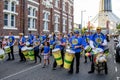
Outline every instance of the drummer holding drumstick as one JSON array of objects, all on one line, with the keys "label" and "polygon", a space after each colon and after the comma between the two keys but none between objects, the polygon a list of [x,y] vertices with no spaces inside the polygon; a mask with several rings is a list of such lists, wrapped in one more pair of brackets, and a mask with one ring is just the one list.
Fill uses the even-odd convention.
[{"label": "drummer holding drumstick", "polygon": [[[9,32],[8,42],[8,46],[10,46],[11,52],[12,53],[8,53],[9,58],[7,60],[14,60],[15,59],[14,56],[13,50],[15,42],[16,42],[15,38],[12,33],[13,32]],[[11,58],[12,55],[12,59]]]},{"label": "drummer holding drumstick", "polygon": [[[104,50],[105,46],[107,45],[107,41],[105,36],[102,32],[101,34],[101,27],[97,27],[96,31],[97,29],[97,31],[94,35],[93,33],[92,39],[90,41],[90,45],[93,49],[98,48],[100,48]],[[95,57],[92,56],[91,70],[87,73],[94,73],[95,68],[94,67],[94,62],[93,58]]]},{"label": "drummer holding drumstick", "polygon": [[[83,42],[84,42],[82,38],[80,37],[79,36],[79,31],[77,30],[75,31],[74,32],[74,36],[71,37],[69,41],[70,41],[71,45],[71,49],[75,52],[76,64],[76,73],[79,73],[79,67],[80,61],[79,63],[80,59],[80,53],[82,50],[83,46]],[[73,70],[74,58],[71,64],[70,69],[68,73],[71,74],[73,74]]]},{"label": "drummer holding drumstick", "polygon": [[19,50],[20,62],[25,61],[26,61],[26,59],[24,55],[21,50],[25,45],[26,40],[23,33],[19,33],[19,42],[18,47],[19,45]]},{"label": "drummer holding drumstick", "polygon": [[[56,46],[55,44],[55,48],[59,48],[61,51],[62,60],[64,61],[64,51],[66,44],[66,40],[63,38],[61,33],[58,33],[57,36],[57,40],[55,42]],[[55,59],[53,65],[53,70],[56,70],[57,64]],[[63,64],[60,66],[63,67]]]}]

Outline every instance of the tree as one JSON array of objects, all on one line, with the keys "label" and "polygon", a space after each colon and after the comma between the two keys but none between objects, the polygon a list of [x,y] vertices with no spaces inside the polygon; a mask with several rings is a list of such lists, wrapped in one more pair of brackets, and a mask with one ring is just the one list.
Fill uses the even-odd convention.
[{"label": "tree", "polygon": [[120,23],[119,26],[118,24],[116,28],[119,29],[120,29]]}]

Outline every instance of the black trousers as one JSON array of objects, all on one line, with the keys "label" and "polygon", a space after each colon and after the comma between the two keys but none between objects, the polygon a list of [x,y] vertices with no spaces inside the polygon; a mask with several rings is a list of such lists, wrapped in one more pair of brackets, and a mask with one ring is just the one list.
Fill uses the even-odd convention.
[{"label": "black trousers", "polygon": [[0,41],[0,48],[2,48],[2,41]]},{"label": "black trousers", "polygon": [[11,56],[13,60],[14,58],[13,47],[12,45],[11,48],[10,46],[11,51],[12,52],[8,53],[8,59],[11,59]]},{"label": "black trousers", "polygon": [[[63,62],[63,64],[61,66],[62,68],[64,64],[64,50],[65,49],[61,50],[61,54]],[[54,68],[58,67],[57,66],[56,60],[54,60],[53,67]]]},{"label": "black trousers", "polygon": [[19,49],[19,54],[21,62],[22,61],[26,61],[26,59],[24,55],[21,51],[21,49]]},{"label": "black trousers", "polygon": [[34,52],[35,62],[37,62],[37,56],[40,60],[41,63],[41,58],[39,54],[39,48],[38,50],[34,50]]},{"label": "black trousers", "polygon": [[[80,51],[79,53],[75,53],[76,63],[76,72],[79,72],[80,58]],[[69,72],[73,73],[74,60],[74,58],[71,64]]]}]

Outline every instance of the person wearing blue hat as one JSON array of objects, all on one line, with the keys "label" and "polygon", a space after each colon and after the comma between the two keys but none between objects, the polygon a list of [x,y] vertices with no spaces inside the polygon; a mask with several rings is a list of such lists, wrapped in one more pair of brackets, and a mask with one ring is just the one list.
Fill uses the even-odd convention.
[{"label": "person wearing blue hat", "polygon": [[[82,51],[83,45],[83,41],[82,37],[79,37],[79,31],[77,30],[74,31],[74,36],[73,36],[70,38],[71,48],[75,53],[76,63],[76,73],[79,73],[79,69],[80,59],[80,52]],[[73,70],[74,58],[71,64],[70,69],[68,72],[69,74],[73,74]]]},{"label": "person wearing blue hat", "polygon": [[[91,45],[93,49],[96,48],[100,48],[104,51],[106,45],[107,47],[107,41],[105,36],[101,31],[101,27],[97,27],[97,29],[95,30],[97,30],[95,34],[94,33],[90,42],[90,46]],[[94,62],[95,64],[94,59],[94,54],[92,57],[91,70],[87,73],[94,73],[95,67]],[[107,66],[105,66],[105,70],[106,68],[105,72],[107,75]]]}]

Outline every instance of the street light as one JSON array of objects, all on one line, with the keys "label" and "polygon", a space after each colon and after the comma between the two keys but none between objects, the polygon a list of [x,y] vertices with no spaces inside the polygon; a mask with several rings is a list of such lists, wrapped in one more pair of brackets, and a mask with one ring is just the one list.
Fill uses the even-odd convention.
[{"label": "street light", "polygon": [[81,28],[82,28],[83,16],[83,12],[86,12],[86,10],[82,10],[84,11],[81,11]]}]

